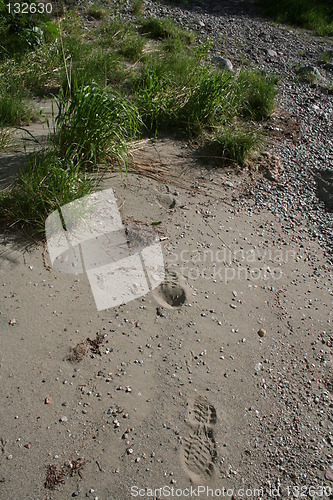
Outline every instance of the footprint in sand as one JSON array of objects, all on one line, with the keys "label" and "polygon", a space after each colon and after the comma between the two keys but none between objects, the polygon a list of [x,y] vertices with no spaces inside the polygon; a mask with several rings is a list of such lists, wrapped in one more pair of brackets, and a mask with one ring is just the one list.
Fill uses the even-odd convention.
[{"label": "footprint in sand", "polygon": [[187,297],[187,293],[185,285],[186,284],[182,284],[182,278],[175,273],[170,273],[166,279],[154,292],[155,299],[164,307],[169,308],[178,308],[182,306],[186,301]]},{"label": "footprint in sand", "polygon": [[204,398],[196,398],[191,406],[191,408],[189,411],[189,419],[193,425],[204,425],[211,426],[216,424],[217,420],[217,415],[215,407],[207,402]]},{"label": "footprint in sand", "polygon": [[203,479],[208,479],[213,476],[215,469],[214,465],[217,460],[217,450],[213,427],[217,421],[217,415],[215,407],[206,400],[202,398],[196,398],[190,406],[189,415],[189,422],[193,430],[190,433],[188,438],[185,438],[182,453],[182,461],[191,478],[197,482]]},{"label": "footprint in sand", "polygon": [[158,193],[156,197],[157,203],[163,208],[169,209],[173,209],[176,205],[176,199],[169,193]]}]

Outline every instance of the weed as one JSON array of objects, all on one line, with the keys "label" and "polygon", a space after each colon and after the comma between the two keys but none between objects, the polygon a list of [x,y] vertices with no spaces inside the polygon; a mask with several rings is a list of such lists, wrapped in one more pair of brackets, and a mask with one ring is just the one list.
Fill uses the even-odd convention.
[{"label": "weed", "polygon": [[268,118],[274,110],[275,102],[275,98],[277,94],[277,89],[276,87],[277,79],[273,77],[267,78],[263,73],[249,70],[242,70],[237,80],[237,90],[236,95],[238,102],[239,110],[244,116],[248,116],[252,119],[256,120],[260,120]]},{"label": "weed", "polygon": [[232,126],[224,127],[224,128],[215,134],[214,138],[207,141],[207,146],[216,156],[220,156],[224,159],[233,161],[242,166],[244,165],[247,158],[249,157],[250,153],[257,149],[260,143],[258,136],[251,131],[245,130],[244,129]]},{"label": "weed", "polygon": [[141,21],[140,33],[147,35],[150,38],[157,40],[162,40],[170,38],[177,38],[188,44],[192,42],[194,37],[193,33],[178,28],[172,20],[168,18],[148,18]]},{"label": "weed", "polygon": [[212,125],[216,119],[218,120],[221,116],[225,115],[227,100],[227,90],[229,89],[230,75],[216,71],[207,70],[198,73],[193,76],[185,101],[179,112],[179,120],[189,135],[198,135],[203,129]]},{"label": "weed", "polygon": [[331,50],[324,52],[321,56],[319,60],[320,63],[326,64],[332,61],[333,59],[333,51]]},{"label": "weed", "polygon": [[75,165],[65,158],[60,158],[55,150],[42,151],[26,158],[26,162],[18,174],[11,188],[0,193],[0,220],[5,223],[7,227],[22,229],[34,236],[43,236],[45,220],[50,213],[73,200],[90,193],[92,189],[92,181],[87,178],[86,174],[81,171],[79,165]]},{"label": "weed", "polygon": [[29,124],[32,120],[36,120],[37,116],[36,113],[23,97],[23,90],[21,86],[16,90],[12,84],[11,87],[8,92],[9,93],[3,92],[0,93],[0,125],[7,125],[12,126],[21,125],[25,125]]},{"label": "weed", "polygon": [[137,16],[139,16],[142,14],[143,10],[143,0],[132,0],[132,13]]},{"label": "weed", "polygon": [[99,20],[103,19],[106,15],[107,12],[106,11],[101,5],[91,4],[93,5],[90,5],[87,12],[88,16],[92,17],[94,19]]},{"label": "weed", "polygon": [[140,125],[140,119],[137,109],[129,100],[114,92],[103,90],[93,82],[90,86],[76,87],[71,98],[62,91],[57,99],[58,113],[56,119],[57,131],[56,140],[62,156],[71,158],[73,162],[87,168],[94,168],[99,162],[117,162],[120,170],[126,165],[127,157],[127,147],[126,142],[135,136]]}]

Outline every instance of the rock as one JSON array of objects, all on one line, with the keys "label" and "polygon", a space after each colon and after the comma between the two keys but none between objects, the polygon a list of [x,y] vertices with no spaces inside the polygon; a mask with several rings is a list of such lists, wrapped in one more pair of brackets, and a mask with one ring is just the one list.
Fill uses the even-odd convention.
[{"label": "rock", "polygon": [[256,363],[254,368],[256,375],[259,373],[262,368],[262,363],[260,362],[258,363]]},{"label": "rock", "polygon": [[215,56],[211,59],[214,64],[218,66],[222,69],[226,69],[230,71],[230,72],[234,72],[233,66],[230,60],[221,56]]},{"label": "rock", "polygon": [[325,478],[330,481],[333,481],[333,471],[331,470],[326,470],[325,474]]},{"label": "rock", "polygon": [[277,52],[271,49],[265,49],[265,53],[270,57],[277,57]]},{"label": "rock", "polygon": [[301,66],[296,72],[299,76],[301,79],[317,81],[315,80],[322,80],[323,78],[318,69],[314,66],[310,65],[305,65],[307,66]]},{"label": "rock", "polygon": [[258,331],[258,335],[261,337],[265,337],[267,334],[266,330],[264,328],[260,328]]}]

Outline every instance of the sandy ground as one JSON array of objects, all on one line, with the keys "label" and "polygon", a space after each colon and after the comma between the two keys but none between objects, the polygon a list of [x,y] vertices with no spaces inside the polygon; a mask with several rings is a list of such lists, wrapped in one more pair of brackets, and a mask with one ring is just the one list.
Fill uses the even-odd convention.
[{"label": "sandy ground", "polygon": [[63,499],[72,497],[123,500],[133,498],[212,497],[211,487],[216,497],[235,498],[251,498],[293,497],[298,488],[333,488],[330,466],[332,462],[330,439],[332,383],[332,347],[329,327],[332,306],[330,270],[317,243],[302,239],[302,223],[290,235],[271,214],[255,212],[243,193],[251,180],[249,174],[205,167],[185,144],[163,139],[155,144],[148,141],[134,154],[138,166],[155,165],[160,178],[151,179],[131,169],[127,178],[116,173],[106,177],[101,188],[113,188],[125,224],[142,226],[161,221],[156,227],[163,247],[167,287],[118,307],[98,312],[86,275],[63,274],[48,268],[48,253],[40,246],[29,246],[13,237],[1,235],[0,272],[1,281],[0,342],[1,404],[0,497],[4,499]]}]

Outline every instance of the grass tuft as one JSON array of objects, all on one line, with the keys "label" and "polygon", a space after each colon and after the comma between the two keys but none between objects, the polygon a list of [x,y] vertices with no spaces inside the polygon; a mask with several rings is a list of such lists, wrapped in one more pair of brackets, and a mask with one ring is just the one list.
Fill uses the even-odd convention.
[{"label": "grass tuft", "polygon": [[194,36],[191,32],[178,28],[172,20],[168,18],[154,18],[150,18],[144,19],[141,22],[140,32],[144,34],[150,38],[155,40],[176,39],[180,40],[186,44],[190,44],[193,40]]},{"label": "grass tuft", "polygon": [[277,94],[277,90],[276,86],[277,80],[273,77],[266,77],[263,73],[249,70],[242,70],[237,80],[237,84],[238,90],[236,94],[239,101],[240,111],[244,116],[248,116],[252,119],[259,121],[268,118],[274,110],[275,102],[275,98]]},{"label": "grass tuft", "polygon": [[93,168],[100,162],[117,162],[120,170],[127,164],[127,141],[134,138],[140,125],[140,119],[137,109],[130,101],[114,91],[103,90],[96,83],[82,87],[76,87],[71,97],[62,92],[58,97],[57,104],[59,112],[56,118],[56,125],[57,129],[56,140],[61,156],[70,157],[74,163],[79,164],[87,168]]},{"label": "grass tuft", "polygon": [[90,193],[93,187],[92,183],[82,171],[78,165],[74,165],[65,158],[60,158],[55,150],[48,151],[42,151],[27,158],[25,164],[19,172],[15,181],[11,188],[0,192],[0,220],[5,223],[7,227],[20,229],[35,237],[42,236],[44,232],[45,220],[49,214],[63,205],[75,199]]},{"label": "grass tuft", "polygon": [[219,156],[226,160],[233,161],[243,167],[250,154],[259,148],[260,140],[257,135],[252,131],[228,125],[214,135],[213,139],[207,141],[206,145],[210,151],[214,152],[214,156]]},{"label": "grass tuft", "polygon": [[91,4],[93,5],[90,5],[87,12],[88,16],[92,17],[93,19],[100,20],[104,18],[106,16],[107,12],[105,8],[104,9],[102,5]]}]

